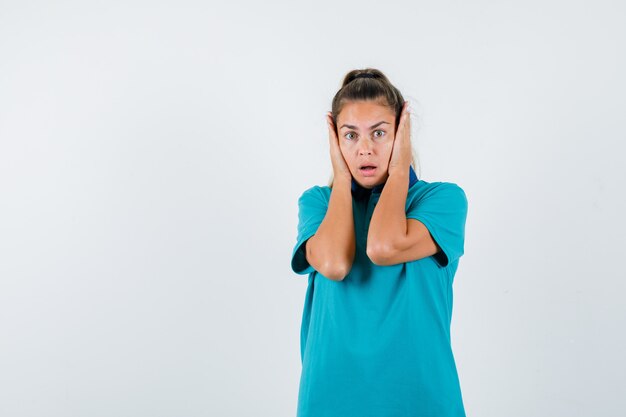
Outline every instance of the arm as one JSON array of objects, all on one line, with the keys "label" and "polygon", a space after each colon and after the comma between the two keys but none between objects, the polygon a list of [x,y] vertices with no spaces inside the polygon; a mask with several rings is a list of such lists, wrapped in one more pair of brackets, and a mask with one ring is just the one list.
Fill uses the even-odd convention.
[{"label": "arm", "polygon": [[355,237],[351,189],[351,183],[346,180],[335,178],[333,184],[327,212],[317,231],[305,244],[306,259],[314,268],[327,278],[334,280],[342,280],[351,269],[355,254]]},{"label": "arm", "polygon": [[405,171],[389,176],[374,211],[370,222],[367,241],[367,254],[374,264],[387,266],[415,260],[427,257],[437,253],[440,249],[433,239],[425,225],[414,219],[407,219],[405,209],[408,190],[408,175]]}]

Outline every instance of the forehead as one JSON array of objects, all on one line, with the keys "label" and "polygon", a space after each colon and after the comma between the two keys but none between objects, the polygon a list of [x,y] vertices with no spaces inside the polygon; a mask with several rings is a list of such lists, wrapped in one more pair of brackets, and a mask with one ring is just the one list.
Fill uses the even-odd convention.
[{"label": "forehead", "polygon": [[353,101],[345,103],[338,117],[338,125],[340,126],[345,123],[353,125],[361,125],[368,128],[371,124],[381,121],[393,122],[395,118],[394,112],[387,106],[378,102],[372,101]]}]

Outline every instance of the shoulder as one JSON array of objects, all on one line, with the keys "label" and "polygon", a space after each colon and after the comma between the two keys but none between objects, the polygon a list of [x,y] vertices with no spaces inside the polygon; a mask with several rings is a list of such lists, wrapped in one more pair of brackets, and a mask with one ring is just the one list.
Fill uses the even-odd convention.
[{"label": "shoulder", "polygon": [[435,198],[436,199],[448,199],[452,201],[456,201],[460,204],[467,205],[467,196],[463,188],[458,184],[454,182],[444,182],[440,181],[434,182],[429,182],[422,180],[418,180],[409,190],[407,198],[407,203],[418,203],[422,200]]},{"label": "shoulder", "polygon": [[316,200],[328,202],[330,198],[331,188],[328,186],[323,186],[315,185],[310,187],[303,192],[299,198],[299,202],[304,202],[312,200]]}]

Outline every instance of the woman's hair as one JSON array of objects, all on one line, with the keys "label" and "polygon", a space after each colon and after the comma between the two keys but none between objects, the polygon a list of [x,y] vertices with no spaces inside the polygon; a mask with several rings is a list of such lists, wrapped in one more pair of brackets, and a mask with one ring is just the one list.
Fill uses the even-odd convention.
[{"label": "woman's hair", "polygon": [[[337,123],[337,118],[346,103],[354,101],[378,101],[383,105],[388,106],[396,114],[395,127],[395,132],[397,132],[398,125],[402,110],[403,104],[405,100],[399,90],[391,84],[387,77],[379,70],[372,68],[366,68],[364,69],[357,69],[349,71],[345,76],[341,87],[332,100],[332,114],[333,122],[336,129]],[[417,154],[412,146],[412,160],[411,165],[416,169]],[[331,173],[328,186],[332,188],[334,173]],[[369,74],[369,77],[358,78],[363,74]]]}]

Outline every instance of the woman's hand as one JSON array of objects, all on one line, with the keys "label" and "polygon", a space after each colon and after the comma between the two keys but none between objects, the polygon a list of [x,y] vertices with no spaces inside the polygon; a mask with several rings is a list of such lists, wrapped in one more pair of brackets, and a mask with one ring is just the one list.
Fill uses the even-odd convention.
[{"label": "woman's hand", "polygon": [[331,113],[329,111],[326,115],[329,133],[330,155],[334,174],[334,178],[339,180],[344,179],[348,181],[352,181],[352,175],[339,147],[339,143]]},{"label": "woman's hand", "polygon": [[412,151],[410,137],[410,113],[408,109],[408,101],[404,101],[403,108],[394,141],[388,169],[389,177],[395,173],[408,174],[412,158]]}]

